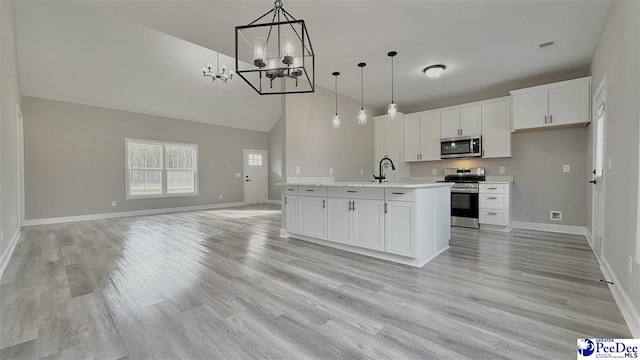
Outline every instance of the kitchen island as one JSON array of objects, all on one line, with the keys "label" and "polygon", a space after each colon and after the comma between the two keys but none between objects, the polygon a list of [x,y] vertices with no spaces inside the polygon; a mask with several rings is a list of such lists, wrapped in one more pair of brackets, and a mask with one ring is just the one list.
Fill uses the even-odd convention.
[{"label": "kitchen island", "polygon": [[417,267],[421,267],[436,256],[449,248],[450,232],[450,189],[451,183],[374,183],[340,182],[309,184],[309,183],[278,183],[282,188],[282,223],[281,236],[299,239],[373,257]]}]

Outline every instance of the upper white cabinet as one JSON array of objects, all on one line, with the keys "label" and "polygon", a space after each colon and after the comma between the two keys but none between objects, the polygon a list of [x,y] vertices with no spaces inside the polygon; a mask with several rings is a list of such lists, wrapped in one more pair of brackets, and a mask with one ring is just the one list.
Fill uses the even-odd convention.
[{"label": "upper white cabinet", "polygon": [[590,123],[590,95],[591,77],[577,79],[512,91],[511,92],[513,99],[513,130],[520,130]]},{"label": "upper white cabinet", "polygon": [[411,161],[427,161],[440,160],[440,136],[441,114],[438,112],[423,112],[405,116],[404,139],[404,160],[408,162]]},{"label": "upper white cabinet", "polygon": [[455,110],[443,111],[440,114],[440,138],[450,138],[462,136],[479,135],[481,132],[481,106],[473,106]]},{"label": "upper white cabinet", "polygon": [[390,182],[400,181],[400,178],[409,176],[409,166],[404,161],[404,126],[405,115],[399,112],[396,120],[389,120],[386,114],[374,117],[374,148],[373,171],[377,176],[379,161],[385,156],[391,159],[396,167],[394,172],[390,167],[385,169],[386,180]]},{"label": "upper white cabinet", "polygon": [[483,152],[482,157],[485,158],[511,157],[511,105],[510,101],[506,100],[501,102],[484,105],[482,107],[482,132]]}]

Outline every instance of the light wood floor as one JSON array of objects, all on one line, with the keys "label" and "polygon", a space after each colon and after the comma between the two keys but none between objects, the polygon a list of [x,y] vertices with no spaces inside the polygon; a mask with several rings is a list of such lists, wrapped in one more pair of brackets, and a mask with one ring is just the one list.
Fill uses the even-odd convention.
[{"label": "light wood floor", "polygon": [[577,337],[631,338],[608,288],[598,281],[603,277],[584,237],[525,231],[508,234],[459,229],[453,229],[450,249],[419,270],[296,240],[279,238],[280,212],[275,206],[250,207],[114,219],[26,228],[0,283],[0,358],[204,358],[237,359],[253,358],[330,359],[346,358],[435,359],[449,358],[574,359]]}]

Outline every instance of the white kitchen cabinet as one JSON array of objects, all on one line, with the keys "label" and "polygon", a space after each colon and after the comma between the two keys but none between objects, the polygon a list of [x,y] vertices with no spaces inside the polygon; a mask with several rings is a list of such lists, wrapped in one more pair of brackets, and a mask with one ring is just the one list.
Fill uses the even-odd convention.
[{"label": "white kitchen cabinet", "polygon": [[456,110],[444,111],[440,113],[441,120],[440,129],[441,127],[440,136],[442,138],[451,138],[463,136],[480,135],[481,131],[481,106],[473,106],[471,107],[466,107]]},{"label": "white kitchen cabinet", "polygon": [[321,239],[326,240],[327,238],[327,199],[323,197],[311,196],[299,196],[299,234]]},{"label": "white kitchen cabinet", "polygon": [[328,198],[328,240],[331,241],[348,244],[352,244],[353,230],[353,221],[351,217],[351,208],[352,202],[350,199],[338,198]]},{"label": "white kitchen cabinet", "polygon": [[410,257],[415,257],[416,253],[415,244],[415,203],[402,201],[386,201],[385,228],[386,232],[385,251],[393,254]]},{"label": "white kitchen cabinet", "polygon": [[511,183],[505,182],[484,182],[479,185],[479,222],[482,229],[505,230],[510,230],[511,191]]},{"label": "white kitchen cabinet", "polygon": [[440,112],[422,112],[405,117],[405,131],[404,136],[405,140],[404,155],[404,160],[408,162],[411,161],[429,161],[440,160]]},{"label": "white kitchen cabinet", "polygon": [[396,170],[394,171],[389,167],[385,167],[385,172],[386,180],[390,182],[395,182],[409,176],[409,165],[404,162],[404,121],[405,115],[399,112],[396,120],[389,120],[386,114],[374,117],[374,150],[373,173],[378,175],[379,167],[379,161],[385,156],[390,158],[394,163]]},{"label": "white kitchen cabinet", "polygon": [[289,232],[295,233],[299,232],[299,201],[298,196],[293,195],[285,195],[285,210],[286,226],[286,230]]},{"label": "white kitchen cabinet", "polygon": [[381,251],[384,251],[384,200],[374,200],[358,199],[353,201],[353,205],[352,216],[354,229],[353,240],[355,246]]},{"label": "white kitchen cabinet", "polygon": [[482,136],[483,158],[488,158],[511,157],[511,103],[507,101],[484,105],[482,107]]},{"label": "white kitchen cabinet", "polygon": [[590,122],[590,93],[591,77],[577,79],[512,91],[513,103],[513,130],[522,130],[560,126],[586,124]]}]

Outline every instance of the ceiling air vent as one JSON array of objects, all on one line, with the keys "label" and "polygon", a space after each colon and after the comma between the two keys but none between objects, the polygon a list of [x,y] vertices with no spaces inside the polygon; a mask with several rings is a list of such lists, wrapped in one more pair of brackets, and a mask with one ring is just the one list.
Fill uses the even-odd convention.
[{"label": "ceiling air vent", "polygon": [[546,42],[539,44],[539,51],[552,49],[557,47],[557,40],[558,39]]}]

